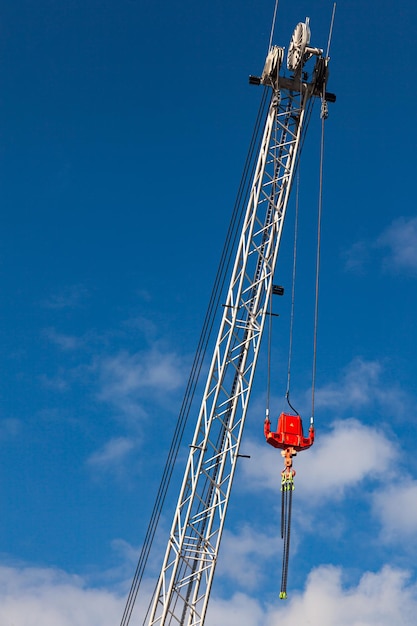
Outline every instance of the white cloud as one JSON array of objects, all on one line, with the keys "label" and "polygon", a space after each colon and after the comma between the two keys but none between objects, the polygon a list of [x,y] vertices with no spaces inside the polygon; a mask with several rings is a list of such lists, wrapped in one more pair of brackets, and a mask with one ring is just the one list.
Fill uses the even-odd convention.
[{"label": "white cloud", "polygon": [[55,328],[47,328],[44,332],[45,335],[50,342],[56,345],[61,349],[65,351],[70,351],[74,350],[78,348],[82,345],[82,341],[77,337],[57,332]]},{"label": "white cloud", "polygon": [[52,569],[2,567],[0,569],[0,624],[7,626],[110,626],[120,623],[123,607],[123,599],[110,591],[103,589],[88,588],[83,580],[77,576],[70,576],[64,572]]},{"label": "white cloud", "polygon": [[317,388],[315,394],[315,404],[317,408],[359,408],[370,404],[380,392],[380,379],[382,368],[381,364],[376,361],[364,361],[360,358],[356,358],[346,367],[340,380],[336,382]]},{"label": "white cloud", "polygon": [[[414,626],[417,609],[417,590],[408,572],[387,566],[376,572],[364,572],[356,584],[344,585],[345,572],[339,567],[323,565],[310,572],[303,591],[289,591],[289,599],[284,602],[261,591],[255,597],[245,593],[235,593],[230,599],[220,598],[213,594],[210,600],[205,626],[279,626],[284,623],[313,626]],[[110,588],[89,586],[83,578],[50,568],[11,567],[0,566],[0,624],[7,626],[113,626],[120,623],[127,596],[127,589],[117,592]],[[148,594],[153,587],[145,580],[133,612],[132,623],[145,616]]]},{"label": "white cloud", "polygon": [[417,270],[417,217],[411,218],[400,217],[392,222],[374,241],[368,240],[362,240],[355,243],[346,251],[343,254],[345,262],[345,266],[348,271],[362,271],[376,250],[383,250],[383,255],[381,260],[383,269],[390,272],[395,273],[403,272],[415,274]]},{"label": "white cloud", "polygon": [[207,616],[205,623],[206,626],[265,626],[264,615],[259,601],[249,597],[242,593],[236,593],[231,600],[223,600],[212,597],[209,604]]},{"label": "white cloud", "polygon": [[129,455],[135,447],[135,443],[132,438],[122,437],[118,437],[110,440],[99,450],[93,453],[88,460],[88,464],[97,469],[102,470],[115,465],[120,465]]},{"label": "white cloud", "polygon": [[417,271],[417,217],[413,218],[408,218],[400,217],[392,222],[390,226],[380,235],[375,246],[383,248],[388,248],[389,252],[384,261],[385,268],[392,271],[400,271],[404,270],[413,272]]},{"label": "white cloud", "polygon": [[301,458],[300,454],[300,470],[303,474],[303,478],[301,492],[311,492],[318,484],[330,496],[340,497],[347,489],[355,486],[363,481],[368,482],[385,474],[396,456],[397,451],[391,442],[380,429],[368,427],[354,418],[333,423],[331,432],[318,437],[316,448]]},{"label": "white cloud", "polygon": [[[323,434],[316,432],[316,441],[312,448],[300,453],[294,460],[294,467],[303,480],[297,481],[297,495],[307,498],[311,505],[330,499],[340,498],[346,490],[355,486],[364,480],[368,481],[379,477],[387,472],[397,453],[395,448],[382,431],[365,425],[354,419],[333,422],[331,431]],[[283,463],[280,451],[272,448],[266,444],[251,443],[246,441],[245,445],[252,458],[242,466],[246,481],[244,486],[257,490],[268,488],[280,490],[280,473],[283,468]],[[317,490],[320,485],[321,499],[311,499],[311,494]]]},{"label": "white cloud", "polygon": [[389,471],[390,484],[388,488],[378,491],[373,498],[373,506],[374,512],[378,517],[382,525],[381,539],[393,543],[398,543],[404,545],[404,542],[410,543],[410,541],[416,542],[417,514],[417,481],[403,475],[398,468],[394,468],[394,471]]},{"label": "white cloud", "polygon": [[134,400],[147,394],[153,393],[156,399],[166,396],[168,392],[176,390],[183,382],[183,363],[179,356],[172,352],[163,352],[156,347],[148,352],[140,352],[132,354],[123,351],[114,356],[104,357],[98,361],[97,366],[99,370],[100,384],[101,389],[100,394],[101,399],[112,403],[120,407],[128,407]]},{"label": "white cloud", "polygon": [[366,241],[360,241],[353,244],[349,249],[344,251],[342,254],[345,262],[345,268],[349,271],[356,272],[360,272],[363,270],[364,266],[369,260],[370,256],[370,251],[371,247]]},{"label": "white cloud", "polygon": [[223,534],[221,550],[216,575],[220,577],[226,577],[241,587],[251,590],[259,586],[267,574],[266,561],[270,558],[276,559],[278,552],[278,538],[275,531],[267,535],[248,526],[244,526],[235,534],[225,529]]},{"label": "white cloud", "polygon": [[90,456],[88,464],[96,470],[123,470],[123,464],[131,452],[138,446],[142,434],[140,425],[147,416],[147,408],[151,399],[153,408],[167,405],[173,392],[182,386],[184,379],[184,362],[175,352],[165,352],[155,345],[151,350],[133,353],[122,351],[115,355],[96,358],[88,373],[97,376],[97,396],[101,402],[108,404],[128,431],[128,436],[113,437],[105,445]]},{"label": "white cloud", "polygon": [[138,331],[146,338],[149,343],[154,342],[158,334],[158,327],[154,320],[148,318],[143,316],[136,316],[125,321],[124,326],[128,329],[130,334],[132,330],[134,331]]},{"label": "white cloud", "polygon": [[276,609],[271,611],[265,623],[274,626],[285,622],[313,626],[388,626],[394,624],[401,626],[412,626],[415,622],[415,614],[417,607],[417,591],[415,585],[410,585],[408,573],[386,566],[378,573],[368,572],[363,574],[357,586],[342,587],[343,573],[341,569],[329,566],[321,566],[310,573],[304,593],[296,595],[283,610]]},{"label": "white cloud", "polygon": [[229,601],[213,598],[210,603],[206,622],[206,626],[217,626],[225,624],[229,626],[279,626],[287,623],[306,626],[393,626],[414,626],[417,609],[417,590],[415,584],[411,584],[408,572],[386,566],[376,573],[370,572],[364,573],[356,586],[342,586],[343,572],[341,568],[329,566],[322,566],[310,572],[304,592],[290,593],[288,601],[279,601],[278,596],[274,602],[265,607],[262,596],[256,601],[244,594],[236,594]]},{"label": "white cloud", "polygon": [[99,400],[109,405],[118,413],[118,417],[126,420],[129,427],[135,426],[147,415],[145,407],[147,401],[151,399],[153,405],[160,405],[167,401],[172,393],[182,386],[184,379],[184,363],[180,356],[173,352],[165,352],[154,346],[151,350],[133,353],[122,351],[114,355],[100,357],[96,357],[92,366],[89,370],[89,374],[94,373],[97,378],[97,396]]},{"label": "white cloud", "polygon": [[[105,569],[94,566],[88,568],[88,580],[94,580],[94,587],[110,589],[114,595],[118,594],[127,601],[128,594],[141,550],[139,546],[134,546],[123,539],[118,538],[111,541],[111,566]],[[146,579],[143,582],[143,597],[148,598],[151,594],[148,588]],[[160,567],[160,559],[157,566]]]},{"label": "white cloud", "polygon": [[384,379],[384,367],[379,361],[367,361],[359,357],[351,362],[344,370],[339,380],[317,388],[315,394],[315,403],[316,409],[335,409],[340,415],[343,411],[367,408],[375,404],[391,414],[394,409],[396,414],[402,414],[408,403],[404,392],[396,385],[387,383]]},{"label": "white cloud", "polygon": [[72,309],[81,306],[88,293],[85,287],[81,285],[74,285],[72,286],[65,287],[58,293],[52,294],[48,299],[43,302],[43,305],[47,308],[60,310],[68,308]]},{"label": "white cloud", "polygon": [[69,382],[62,374],[51,377],[44,375],[39,375],[39,380],[43,387],[54,391],[61,392],[66,392],[69,388]]},{"label": "white cloud", "polygon": [[[61,569],[24,566],[10,566],[0,565],[0,626],[114,626],[120,624],[125,607],[137,557],[136,550],[124,542],[119,540],[113,546],[122,558],[118,558],[116,567],[110,570],[100,571],[97,576],[102,582],[101,586],[89,583],[87,578],[77,575],[71,575]],[[143,616],[147,613],[149,600],[152,595],[155,580],[143,580],[132,614],[131,624],[142,623]]]}]

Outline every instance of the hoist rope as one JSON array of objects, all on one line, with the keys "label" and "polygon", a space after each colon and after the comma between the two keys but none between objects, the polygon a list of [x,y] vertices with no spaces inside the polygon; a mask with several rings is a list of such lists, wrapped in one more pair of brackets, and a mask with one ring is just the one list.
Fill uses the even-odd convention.
[{"label": "hoist rope", "polygon": [[[249,183],[253,179],[256,163],[253,159],[253,154],[259,154],[261,137],[259,134],[260,126],[260,122],[265,119],[265,108],[269,107],[268,90],[265,89],[259,111],[251,146],[250,155],[245,166],[246,180],[249,176]],[[200,496],[197,510],[197,514],[203,510],[211,500],[211,494],[214,488],[213,485],[214,476],[206,475]],[[249,195],[249,188],[245,187],[246,191],[243,203],[241,202],[241,209],[238,222],[235,223],[234,239],[231,245],[229,245],[230,255],[235,249],[237,235],[240,230],[239,225],[242,221],[243,217],[243,212],[246,208]],[[185,576],[185,572],[189,567],[189,561],[182,560],[179,567],[177,575],[177,579],[183,579]],[[181,597],[186,599],[184,606],[184,612],[192,589],[193,582],[191,577],[187,588],[182,591]],[[199,522],[198,535],[203,538],[208,520],[208,516],[203,516]],[[217,446],[219,450],[222,446],[221,441],[226,435],[225,427],[218,433]],[[258,137],[256,151],[254,153],[255,141]],[[198,565],[195,559],[192,571]],[[178,595],[175,601],[176,604],[180,596]],[[185,619],[185,612],[183,616],[183,622]]]},{"label": "hoist rope", "polygon": [[[325,99],[325,88],[323,88],[322,100],[321,121],[320,159],[319,172],[319,190],[318,213],[317,242],[316,271],[315,302],[314,325],[313,356],[312,381],[312,392],[311,423],[314,423],[315,409],[315,394],[316,374],[317,352],[317,337],[318,317],[319,295],[320,252],[321,244],[321,230],[322,208],[323,184],[324,153],[325,121],[327,118],[327,103]],[[328,60],[329,56],[333,27],[335,15],[336,5],[334,2],[329,33],[326,57]]]},{"label": "hoist rope", "polygon": [[315,296],[314,322],[313,343],[313,355],[312,378],[311,419],[312,423],[314,423],[315,410],[315,388],[316,380],[317,358],[317,340],[318,324],[319,302],[319,287],[320,265],[321,239],[322,200],[323,192],[323,178],[324,156],[324,124],[326,119],[322,109],[321,126],[320,157],[319,174],[319,192],[318,207],[317,230],[317,242],[316,265]]},{"label": "hoist rope", "polygon": [[267,366],[267,387],[266,410],[266,418],[269,419],[270,407],[270,398],[271,376],[271,363],[272,329],[272,302],[273,298],[272,293],[269,299],[269,305],[268,336],[268,343]]},{"label": "hoist rope", "polygon": [[153,542],[176,461],[202,367],[223,292],[225,281],[246,205],[249,192],[249,187],[256,163],[254,159],[255,149],[259,149],[261,123],[265,117],[265,109],[268,103],[268,91],[265,87],[262,97],[250,144],[231,219],[204,322],[183,400],[166,462],[142,548],[124,610],[120,626],[128,626]]},{"label": "hoist rope", "polygon": [[[299,175],[300,159],[305,140],[306,135],[311,119],[314,103],[313,99],[309,99],[306,108],[306,120],[304,124],[305,130],[301,138],[300,145],[295,164],[295,170],[297,173],[296,214],[296,224],[294,236],[294,252],[293,267],[292,290],[291,319],[290,324],[290,343],[288,361],[288,366],[287,387],[285,396],[288,404],[295,414],[299,415],[298,411],[294,408],[290,401],[290,385],[292,354],[292,345],[294,313],[295,291],[296,255],[296,247],[298,236],[299,193]],[[271,359],[272,351],[271,347],[272,327],[272,304],[269,314],[268,350],[267,365],[267,387],[266,410],[266,416],[269,420],[270,408],[270,401]]]},{"label": "hoist rope", "polygon": [[300,181],[299,170],[299,166],[297,170],[296,185],[295,216],[294,234],[293,255],[292,287],[291,300],[290,326],[289,337],[288,369],[287,370],[287,382],[286,397],[288,404],[293,411],[298,415],[298,413],[291,404],[290,399],[291,371],[292,358],[293,338],[294,315],[295,307],[295,291],[296,277],[297,255],[298,228],[299,206],[299,185]]},{"label": "hoist rope", "polygon": [[336,6],[336,2],[334,2],[333,7],[331,22],[329,30],[328,44],[327,45],[326,56],[327,60],[329,58],[330,48],[333,30],[335,16]]},{"label": "hoist rope", "polygon": [[[312,378],[311,423],[314,424],[315,408],[315,395],[316,375],[317,353],[317,338],[318,318],[319,296],[320,251],[321,245],[321,230],[322,208],[323,184],[324,155],[325,121],[327,118],[327,103],[325,99],[325,89],[323,87],[321,117],[321,130],[320,153],[319,178],[318,224],[317,229],[317,245],[316,268],[315,302],[314,323],[313,358]],[[334,22],[336,7],[336,2],[334,2],[329,33],[326,55],[327,60],[329,58],[330,48]]]},{"label": "hoist rope", "polygon": [[288,576],[289,554],[290,545],[291,523],[292,503],[293,485],[292,478],[288,481],[283,481],[282,488],[281,530],[281,538],[284,540],[282,567],[281,586],[279,597],[284,600],[287,596],[287,584]]},{"label": "hoist rope", "polygon": [[[263,95],[257,118],[249,152],[245,165],[244,173],[245,191],[239,199],[239,205],[240,209],[238,217],[234,224],[234,238],[230,238],[230,242],[228,246],[229,258],[225,273],[230,263],[231,255],[235,249],[237,236],[240,231],[240,225],[243,219],[243,215],[247,205],[249,194],[249,189],[247,183],[252,181],[254,174],[256,163],[253,159],[253,155],[259,153],[260,147],[261,135],[259,134],[261,121],[265,119],[265,109],[269,107],[270,98],[267,97],[269,93],[265,88]],[[197,512],[201,512],[206,506],[206,503],[211,499],[209,494],[213,489],[213,476],[206,476],[197,510]],[[183,579],[185,575],[185,571],[189,566],[184,559],[180,565],[177,576],[177,578]],[[200,521],[198,532],[201,537],[204,535],[208,519],[205,515]],[[192,580],[190,580],[187,590],[183,592],[182,596],[188,599],[192,589]],[[221,448],[220,439],[225,436],[225,428],[219,432],[217,446]],[[197,562],[195,559],[193,567],[197,567]],[[184,606],[184,612],[186,609],[187,601]],[[175,605],[179,598],[179,594],[176,599]],[[186,618],[184,613],[183,619]],[[257,143],[255,150],[255,145]]]},{"label": "hoist rope", "polygon": [[276,0],[275,5],[274,11],[271,28],[270,38],[269,43],[268,52],[271,50],[273,37],[274,35],[276,19],[279,0]]}]

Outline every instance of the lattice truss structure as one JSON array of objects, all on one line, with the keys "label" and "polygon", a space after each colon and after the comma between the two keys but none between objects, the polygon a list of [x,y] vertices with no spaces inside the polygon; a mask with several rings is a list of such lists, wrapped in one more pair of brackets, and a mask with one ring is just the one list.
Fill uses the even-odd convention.
[{"label": "lattice truss structure", "polygon": [[272,95],[231,280],[200,410],[164,560],[148,620],[148,626],[164,625],[202,626],[204,621],[243,430],[251,388],[273,286],[273,278],[290,191],[301,141],[306,108],[313,91],[299,80],[284,80],[285,87],[279,87],[277,70],[274,80],[262,81],[272,87]]}]

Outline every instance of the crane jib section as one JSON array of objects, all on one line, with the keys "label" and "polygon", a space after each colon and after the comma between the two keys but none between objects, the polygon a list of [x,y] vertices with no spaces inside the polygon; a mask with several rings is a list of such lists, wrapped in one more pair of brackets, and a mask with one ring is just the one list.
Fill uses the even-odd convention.
[{"label": "crane jib section", "polygon": [[[302,137],[306,107],[316,87],[295,79],[286,79],[285,86],[279,85],[278,68],[274,66],[262,81],[273,89],[250,194],[222,318],[193,438],[161,572],[156,588],[147,622],[148,626],[167,625],[202,626],[204,621],[243,430],[251,388],[273,285],[273,278],[290,191]],[[274,47],[282,60],[282,48]]]}]

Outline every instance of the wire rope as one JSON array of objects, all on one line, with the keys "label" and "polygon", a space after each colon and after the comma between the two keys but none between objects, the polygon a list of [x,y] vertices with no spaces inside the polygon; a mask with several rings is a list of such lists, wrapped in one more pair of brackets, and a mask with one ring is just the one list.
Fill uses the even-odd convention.
[{"label": "wire rope", "polygon": [[327,45],[326,56],[327,60],[329,58],[330,48],[332,37],[334,23],[336,7],[336,2],[334,2],[333,7],[331,22],[329,30],[328,44]]},{"label": "wire rope", "polygon": [[272,316],[273,318],[272,309],[272,294],[269,299],[269,310],[267,313],[269,314],[268,327],[268,339],[267,362],[267,386],[266,409],[266,418],[269,419],[270,407],[270,399],[271,377],[271,361],[272,339]]},{"label": "wire rope", "polygon": [[[298,229],[299,203],[299,184],[300,186],[299,173],[301,155],[307,132],[311,119],[314,103],[310,98],[306,108],[306,115],[305,130],[301,138],[300,147],[296,160],[295,169],[297,173],[296,180],[297,187],[296,196],[296,210],[294,240],[293,263],[292,288],[291,304],[290,325],[289,335],[290,335],[288,360],[287,379],[287,387],[285,397],[288,404],[295,414],[299,416],[298,412],[290,402],[290,386],[292,355],[293,333],[295,298],[295,285],[296,269],[297,251]],[[267,369],[266,417],[269,419],[270,409],[270,384],[271,377],[270,373],[271,369],[272,350],[271,346],[272,342],[272,310],[269,313],[269,320]]]},{"label": "wire rope", "polygon": [[222,294],[227,273],[245,207],[245,201],[248,195],[248,183],[255,167],[254,158],[255,148],[259,140],[259,133],[267,101],[268,90],[264,89],[255,125],[245,163],[231,219],[204,322],[178,418],[149,523],[122,617],[120,626],[127,626],[129,623],[155,535],[180,447],[204,360]]},{"label": "wire rope", "polygon": [[292,486],[288,486],[286,485],[284,501],[285,501],[284,508],[284,529],[283,536],[284,542],[283,561],[281,585],[281,597],[285,598],[286,596],[288,573],[291,526],[292,500],[293,491]]},{"label": "wire rope", "polygon": [[318,326],[319,304],[319,289],[320,267],[321,241],[322,200],[323,192],[323,179],[324,157],[324,132],[326,115],[322,114],[320,149],[319,180],[318,218],[317,219],[317,242],[316,265],[315,292],[314,322],[313,343],[313,355],[312,378],[311,411],[311,419],[313,424],[315,413],[315,389],[316,381],[317,359],[317,342]]},{"label": "wire rope", "polygon": [[[314,325],[313,354],[312,380],[311,409],[311,423],[314,424],[315,408],[315,390],[316,380],[317,358],[317,340],[318,324],[319,302],[319,285],[320,263],[321,235],[322,204],[323,188],[324,151],[325,127],[325,121],[327,118],[327,103],[325,99],[325,87],[323,87],[322,99],[321,122],[320,156],[319,173],[319,190],[318,213],[317,240],[316,271],[315,298]],[[329,59],[330,48],[334,23],[336,7],[336,3],[334,1],[326,53],[326,58]]]},{"label": "wire rope", "polygon": [[[245,185],[247,184],[247,180],[251,181],[253,177],[255,166],[255,162],[252,157],[259,152],[260,144],[260,137],[259,133],[260,127],[260,123],[265,116],[265,108],[268,103],[267,96],[268,92],[265,88],[258,116],[257,121],[252,139],[250,150],[245,166]],[[230,258],[236,244],[237,233],[241,230],[238,227],[242,220],[244,210],[248,201],[249,189],[246,185],[244,195],[239,199],[240,213],[238,216],[238,221],[235,225],[234,235],[232,244],[228,246],[229,252],[229,262],[226,268],[225,273],[230,263]],[[210,500],[209,492],[213,490],[213,477],[206,477],[205,482],[202,488],[203,490],[197,512],[201,512],[206,505],[205,503]],[[187,565],[183,560],[179,568],[178,577],[183,579]],[[201,522],[201,527],[198,533],[203,537],[207,520]],[[184,597],[188,598],[192,584],[191,580]],[[254,151],[255,141],[258,137],[258,142],[256,154]],[[219,441],[225,434],[222,430],[219,435]],[[184,611],[186,610],[187,602],[184,605]],[[176,601],[180,598],[178,595]]]},{"label": "wire rope", "polygon": [[300,179],[299,168],[297,169],[296,186],[295,217],[294,235],[293,254],[292,286],[291,301],[290,323],[289,340],[288,368],[287,369],[287,382],[286,397],[289,407],[298,415],[300,414],[295,410],[290,401],[291,370],[292,360],[293,338],[295,303],[295,290],[296,280],[297,258],[298,227],[299,209],[299,193]]},{"label": "wire rope", "polygon": [[276,19],[279,1],[280,0],[276,0],[275,5],[274,11],[271,28],[270,38],[269,43],[268,52],[271,50],[273,37],[274,35]]}]

